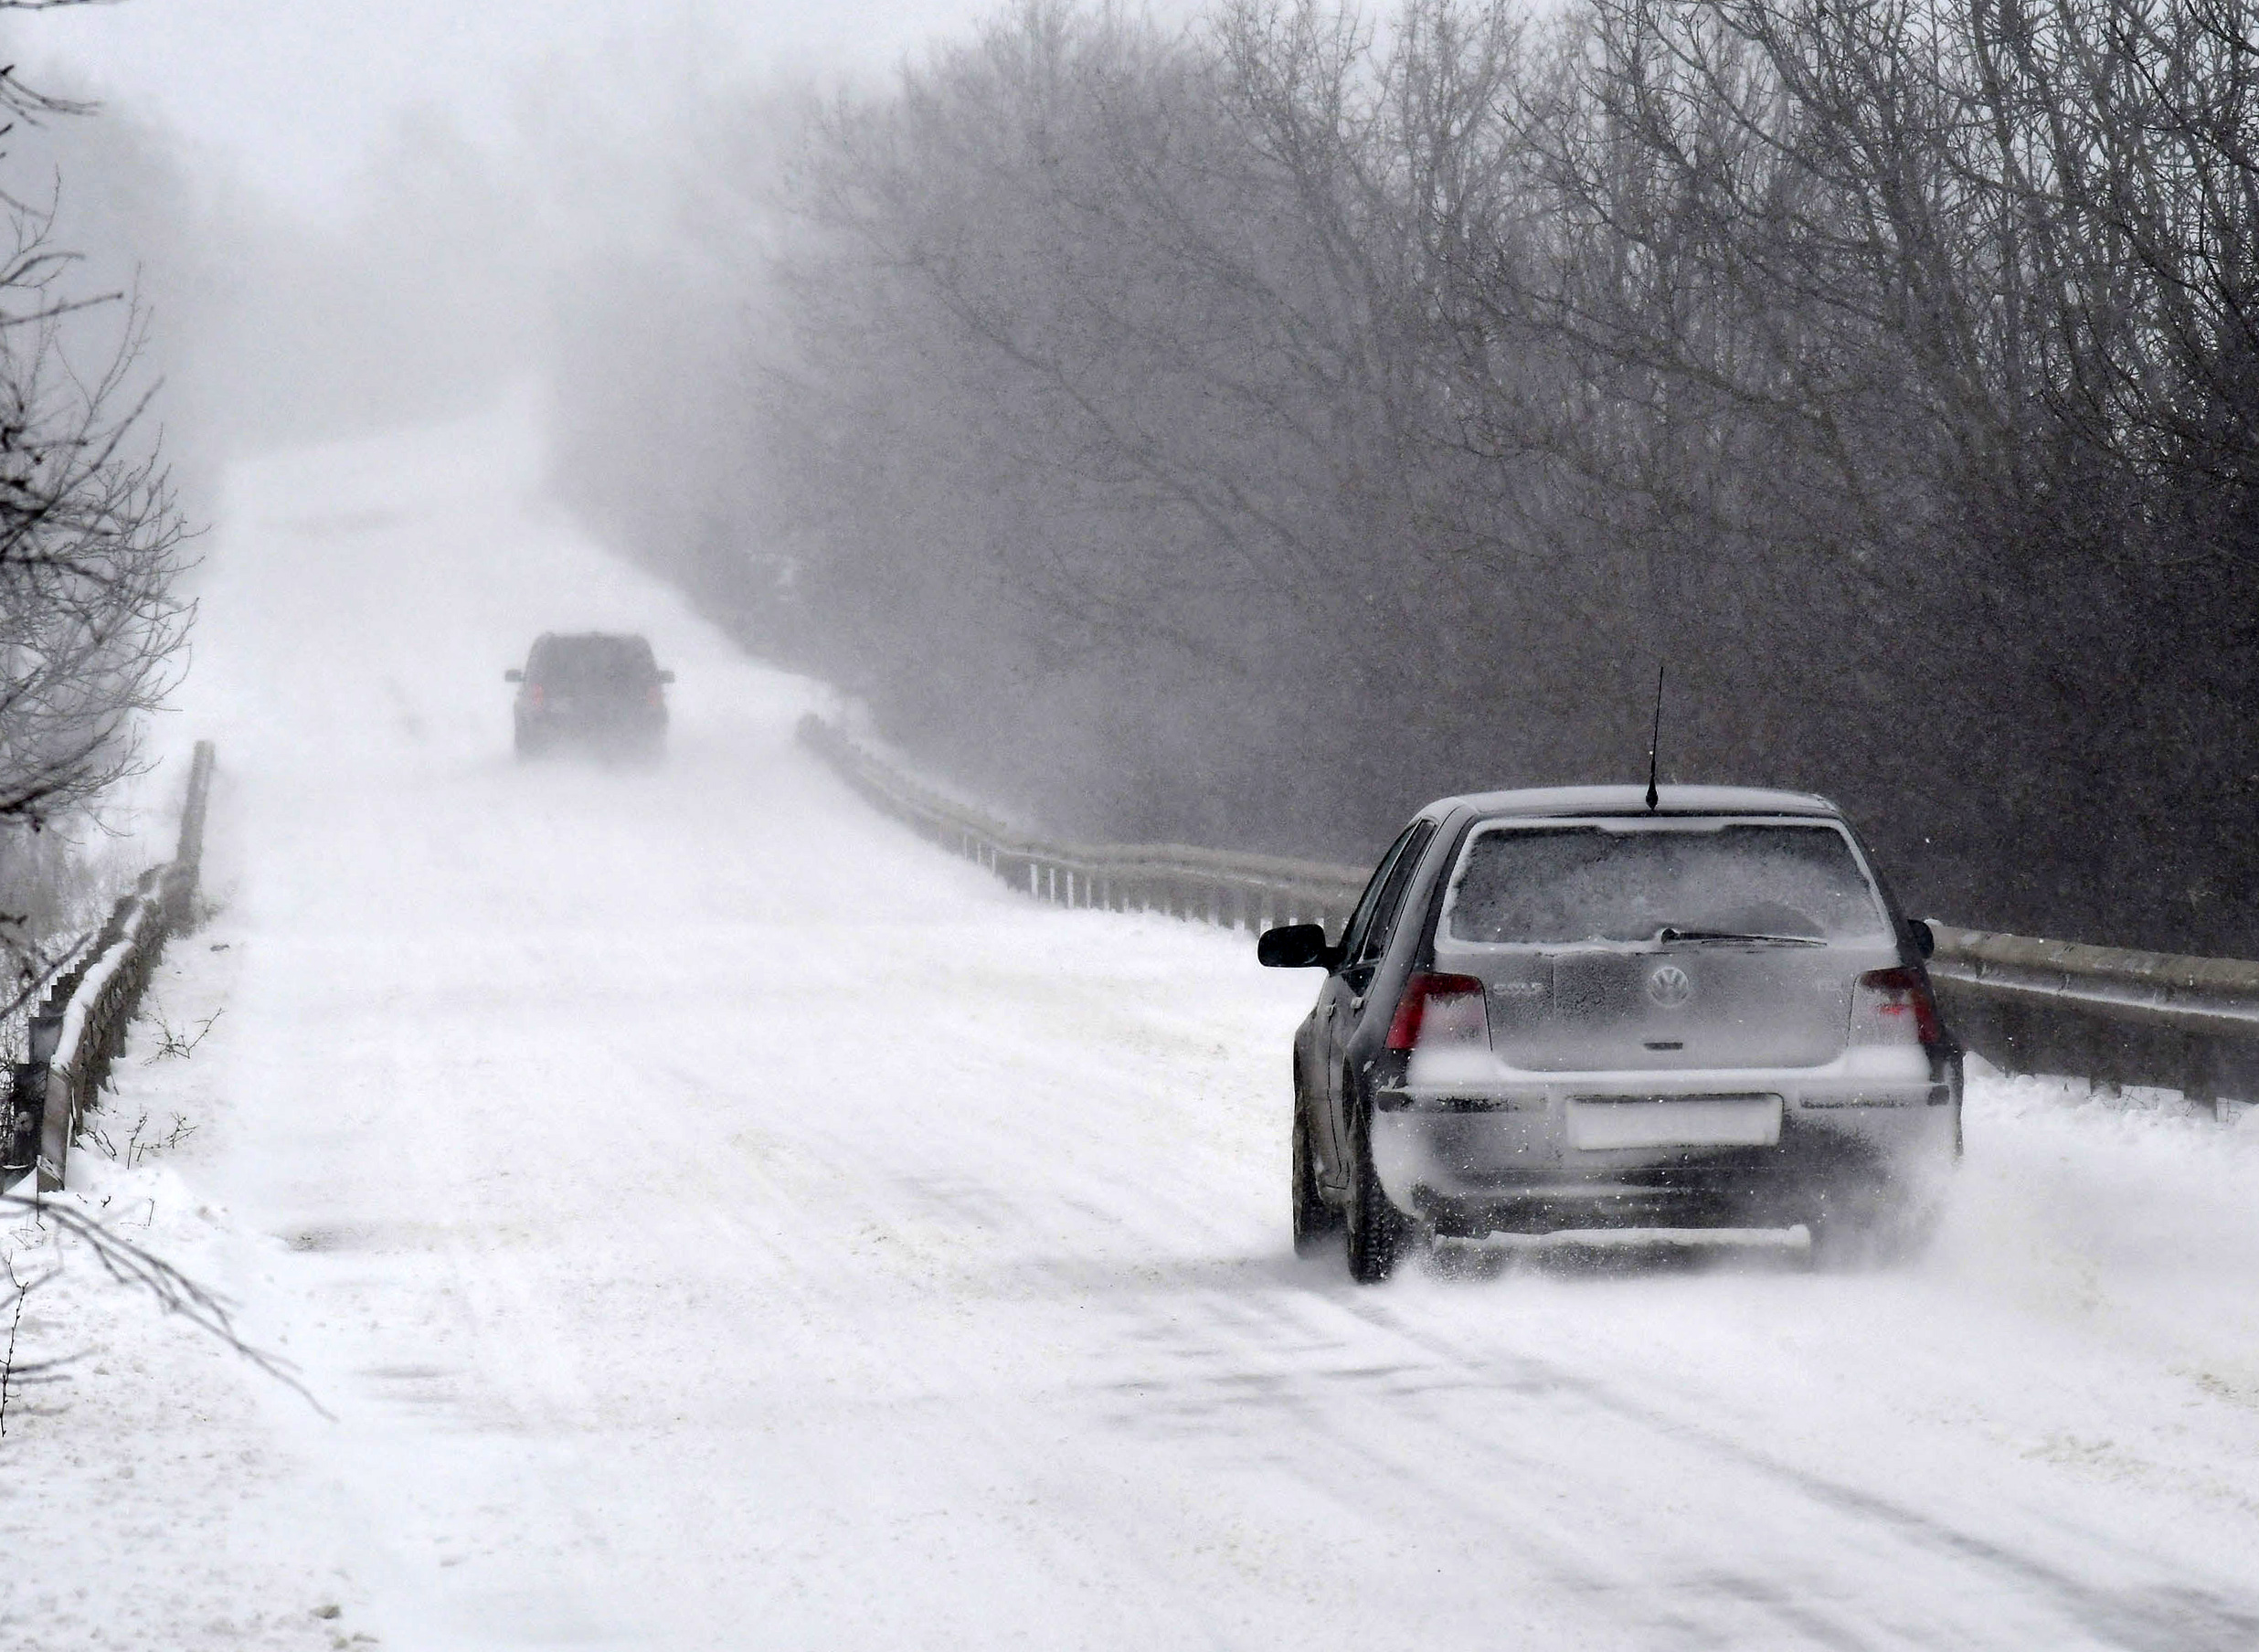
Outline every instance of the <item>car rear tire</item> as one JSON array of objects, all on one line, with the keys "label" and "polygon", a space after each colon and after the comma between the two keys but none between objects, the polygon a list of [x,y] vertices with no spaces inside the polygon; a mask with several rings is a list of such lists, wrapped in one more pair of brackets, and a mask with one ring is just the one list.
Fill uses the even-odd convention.
[{"label": "car rear tire", "polygon": [[1358,1284],[1376,1284],[1389,1279],[1413,1239],[1411,1220],[1392,1204],[1373,1169],[1370,1136],[1370,1117],[1361,1109],[1354,1133],[1351,1170],[1351,1192],[1345,1217],[1349,1273]]},{"label": "car rear tire", "polygon": [[1298,1085],[1292,1122],[1290,1190],[1293,1244],[1297,1255],[1309,1256],[1321,1248],[1342,1225],[1341,1213],[1325,1202],[1319,1183],[1310,1134],[1308,1109]]}]

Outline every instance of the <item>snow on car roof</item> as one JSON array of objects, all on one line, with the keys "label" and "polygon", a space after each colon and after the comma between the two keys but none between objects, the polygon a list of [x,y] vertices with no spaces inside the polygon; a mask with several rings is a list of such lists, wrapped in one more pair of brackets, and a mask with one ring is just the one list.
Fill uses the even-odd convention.
[{"label": "snow on car roof", "polygon": [[[1646,788],[1638,784],[1534,788],[1490,791],[1444,800],[1438,806],[1462,805],[1485,815],[1568,816],[1584,815],[1647,814]],[[1659,787],[1657,814],[1765,813],[1836,817],[1840,812],[1833,803],[1819,795],[1755,788],[1676,784]]]}]

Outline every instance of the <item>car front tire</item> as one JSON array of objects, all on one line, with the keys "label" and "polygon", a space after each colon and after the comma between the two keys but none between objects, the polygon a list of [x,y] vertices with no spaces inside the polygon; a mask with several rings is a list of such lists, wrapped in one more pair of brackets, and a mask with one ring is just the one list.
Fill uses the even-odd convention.
[{"label": "car front tire", "polygon": [[1293,1243],[1297,1255],[1308,1256],[1320,1250],[1342,1225],[1341,1213],[1325,1202],[1318,1180],[1310,1135],[1307,1107],[1298,1085],[1292,1121],[1290,1189]]}]

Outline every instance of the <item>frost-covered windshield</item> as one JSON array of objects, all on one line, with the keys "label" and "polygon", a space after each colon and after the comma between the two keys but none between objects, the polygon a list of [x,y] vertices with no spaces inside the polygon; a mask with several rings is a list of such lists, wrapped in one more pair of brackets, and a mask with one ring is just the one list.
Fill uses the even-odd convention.
[{"label": "frost-covered windshield", "polygon": [[1662,929],[1834,940],[1888,938],[1889,926],[1881,905],[1843,833],[1829,823],[1743,822],[1692,826],[1681,821],[1629,823],[1483,827],[1471,835],[1448,896],[1448,933],[1456,939],[1484,943],[1562,944],[1650,941]]}]

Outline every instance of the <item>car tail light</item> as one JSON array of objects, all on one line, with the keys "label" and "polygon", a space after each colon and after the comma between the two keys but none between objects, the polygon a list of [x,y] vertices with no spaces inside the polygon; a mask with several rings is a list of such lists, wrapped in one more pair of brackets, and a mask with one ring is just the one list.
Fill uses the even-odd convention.
[{"label": "car tail light", "polygon": [[546,694],[542,684],[537,683],[527,684],[525,690],[527,704],[531,709],[541,709],[545,703]]},{"label": "car tail light", "polygon": [[1942,1023],[1926,980],[1918,970],[1901,967],[1870,971],[1858,978],[1851,1003],[1851,1033],[1852,1043],[1872,1044],[1913,1043],[1928,1046],[1944,1043]]},{"label": "car tail light", "polygon": [[663,704],[663,694],[661,686],[653,683],[647,690],[647,704],[653,709],[661,708]]},{"label": "car tail light", "polygon": [[1490,1038],[1483,984],[1477,978],[1457,974],[1421,972],[1411,977],[1399,1001],[1386,1039],[1386,1049],[1402,1052],[1451,1046],[1488,1047]]}]

